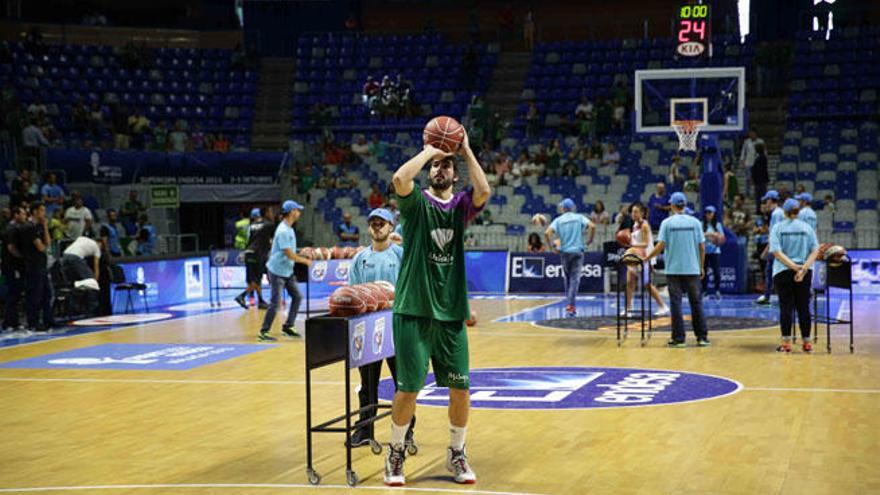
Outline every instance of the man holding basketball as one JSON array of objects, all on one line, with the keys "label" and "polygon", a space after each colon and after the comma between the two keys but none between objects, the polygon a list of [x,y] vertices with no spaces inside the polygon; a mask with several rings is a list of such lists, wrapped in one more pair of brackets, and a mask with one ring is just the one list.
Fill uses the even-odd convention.
[{"label": "man holding basketball", "polygon": [[[464,321],[470,317],[464,258],[464,237],[466,224],[477,215],[489,199],[490,188],[485,175],[469,145],[467,135],[457,122],[447,119],[446,128],[460,129],[461,141],[458,153],[465,161],[473,189],[453,193],[453,186],[457,179],[455,156],[430,144],[396,171],[393,178],[401,215],[404,251],[395,296],[393,322],[397,369],[397,388],[392,407],[392,427],[389,451],[385,464],[384,483],[390,486],[404,486],[405,437],[415,410],[417,395],[424,385],[430,361],[433,365],[437,386],[449,388],[450,445],[447,451],[447,467],[457,483],[476,483],[476,475],[470,467],[465,452],[465,440],[469,409],[469,360],[467,336]],[[429,167],[429,188],[424,190],[414,190],[414,179],[427,163]],[[427,141],[449,149],[453,135],[445,133],[438,139],[426,132]]]},{"label": "man holding basketball", "polygon": [[[349,286],[380,281],[386,281],[396,286],[404,249],[393,243],[390,236],[394,227],[394,215],[386,208],[378,208],[371,211],[368,217],[369,233],[372,241],[370,246],[360,252],[352,259],[349,277]],[[359,367],[361,386],[358,395],[361,409],[378,403],[378,388],[381,371],[382,361],[375,362]],[[353,435],[351,442],[352,447],[368,445],[373,438],[373,423],[358,428]],[[385,360],[396,383],[397,374],[394,356]],[[376,409],[360,413],[360,421],[365,421],[376,416]],[[411,442],[412,428],[407,435],[407,442]]]}]

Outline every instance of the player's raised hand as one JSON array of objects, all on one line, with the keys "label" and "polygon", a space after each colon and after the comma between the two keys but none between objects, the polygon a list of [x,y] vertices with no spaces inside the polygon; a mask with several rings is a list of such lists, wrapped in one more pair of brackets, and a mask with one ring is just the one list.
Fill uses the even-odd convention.
[{"label": "player's raised hand", "polygon": [[468,153],[472,153],[469,143],[469,139],[468,134],[466,129],[462,125],[463,138],[460,146],[458,152],[462,157],[467,156]]},{"label": "player's raised hand", "polygon": [[430,144],[424,144],[424,150],[428,153],[431,160],[440,160],[455,155],[451,152],[445,152],[435,147]]}]

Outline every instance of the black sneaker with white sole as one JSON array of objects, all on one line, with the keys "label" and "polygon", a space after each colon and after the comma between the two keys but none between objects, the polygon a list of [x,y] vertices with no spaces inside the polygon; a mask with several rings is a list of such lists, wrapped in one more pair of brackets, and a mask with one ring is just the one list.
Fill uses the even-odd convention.
[{"label": "black sneaker with white sole", "polygon": [[281,330],[283,334],[289,337],[296,338],[300,338],[301,336],[302,335],[295,331],[292,327],[284,325]]}]

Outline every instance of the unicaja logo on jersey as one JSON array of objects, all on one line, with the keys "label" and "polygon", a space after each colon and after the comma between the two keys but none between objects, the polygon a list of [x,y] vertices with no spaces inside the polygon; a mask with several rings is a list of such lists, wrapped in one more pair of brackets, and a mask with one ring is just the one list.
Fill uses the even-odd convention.
[{"label": "unicaja logo on jersey", "polygon": [[445,264],[451,264],[453,261],[453,257],[451,253],[446,253],[447,247],[454,237],[454,229],[433,229],[431,232],[431,237],[440,252],[433,252],[429,254],[429,258],[436,263]]}]

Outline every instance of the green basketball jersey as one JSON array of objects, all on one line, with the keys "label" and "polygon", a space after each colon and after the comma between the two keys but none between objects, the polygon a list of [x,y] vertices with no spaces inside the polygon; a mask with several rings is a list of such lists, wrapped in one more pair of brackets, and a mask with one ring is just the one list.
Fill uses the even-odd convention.
[{"label": "green basketball jersey", "polygon": [[445,202],[435,197],[426,190],[415,190],[406,197],[398,196],[398,206],[401,213],[404,252],[396,288],[394,313],[429,318],[442,321],[461,321],[469,319],[470,311],[467,296],[467,286],[464,255],[464,238],[466,223],[481,211],[474,206],[470,190],[459,192]]}]

